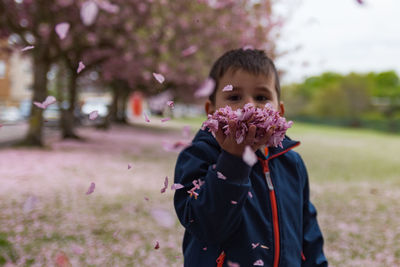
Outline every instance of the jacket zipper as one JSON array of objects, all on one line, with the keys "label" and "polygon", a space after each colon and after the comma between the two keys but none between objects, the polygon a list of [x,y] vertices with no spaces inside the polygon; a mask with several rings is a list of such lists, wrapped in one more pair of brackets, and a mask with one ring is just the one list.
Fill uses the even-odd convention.
[{"label": "jacket zipper", "polygon": [[265,175],[267,183],[269,189],[270,197],[272,212],[273,221],[274,243],[274,258],[273,267],[278,267],[280,254],[280,242],[279,227],[278,214],[276,198],[274,187],[273,185],[268,166],[268,160],[263,161]]}]

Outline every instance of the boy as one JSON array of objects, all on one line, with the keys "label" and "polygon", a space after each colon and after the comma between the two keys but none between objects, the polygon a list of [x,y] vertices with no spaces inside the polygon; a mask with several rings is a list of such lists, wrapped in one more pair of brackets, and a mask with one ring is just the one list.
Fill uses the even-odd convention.
[{"label": "boy", "polygon": [[[323,238],[316,219],[316,210],[309,200],[309,188],[307,172],[301,157],[291,149],[300,144],[286,137],[282,143],[284,147],[263,147],[268,138],[255,143],[255,125],[249,129],[244,142],[237,144],[232,133],[225,137],[220,128],[214,136],[206,130],[200,130],[193,140],[192,145],[180,153],[175,170],[175,182],[186,187],[175,191],[174,205],[181,224],[186,228],[183,242],[184,266],[243,266],[286,266],[290,267],[303,266],[328,266],[323,251]],[[280,86],[277,72],[273,63],[262,50],[240,49],[227,52],[215,62],[209,75],[215,82],[215,89],[205,104],[206,114],[212,114],[215,110],[228,105],[234,110],[241,108],[248,102],[262,109],[268,102],[283,115],[284,106],[280,99]],[[244,148],[248,145],[254,150],[260,160],[250,168],[242,159]],[[232,91],[221,90],[228,85],[234,86]]]}]

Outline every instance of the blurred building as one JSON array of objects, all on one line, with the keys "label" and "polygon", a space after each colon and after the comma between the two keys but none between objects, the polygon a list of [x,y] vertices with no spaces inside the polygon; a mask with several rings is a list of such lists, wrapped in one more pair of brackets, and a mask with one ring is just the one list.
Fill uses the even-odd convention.
[{"label": "blurred building", "polygon": [[22,102],[30,99],[32,94],[33,77],[31,61],[29,57],[23,56],[23,52],[14,49],[10,49],[7,40],[0,40],[0,107],[15,106],[19,106]]}]

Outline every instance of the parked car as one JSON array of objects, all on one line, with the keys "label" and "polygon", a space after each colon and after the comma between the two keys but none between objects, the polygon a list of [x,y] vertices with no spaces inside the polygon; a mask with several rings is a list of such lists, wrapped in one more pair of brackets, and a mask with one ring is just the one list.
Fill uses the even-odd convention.
[{"label": "parked car", "polygon": [[[107,116],[109,111],[108,102],[100,99],[88,99],[90,100],[86,100],[81,109],[82,117],[81,115],[82,124],[87,125],[99,124],[103,123]],[[89,120],[89,114],[94,111],[98,111],[98,117],[94,120]]]}]

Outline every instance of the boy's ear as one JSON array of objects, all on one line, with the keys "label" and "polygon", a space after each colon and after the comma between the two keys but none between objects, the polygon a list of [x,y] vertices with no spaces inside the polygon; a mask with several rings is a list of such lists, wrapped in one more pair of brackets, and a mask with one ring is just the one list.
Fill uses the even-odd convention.
[{"label": "boy's ear", "polygon": [[205,103],[205,110],[206,114],[210,114],[214,113],[215,109],[214,111],[215,108],[213,103],[210,103],[212,102],[208,99]]},{"label": "boy's ear", "polygon": [[279,112],[280,116],[284,116],[285,111],[284,104],[281,100],[280,102],[279,107]]}]

